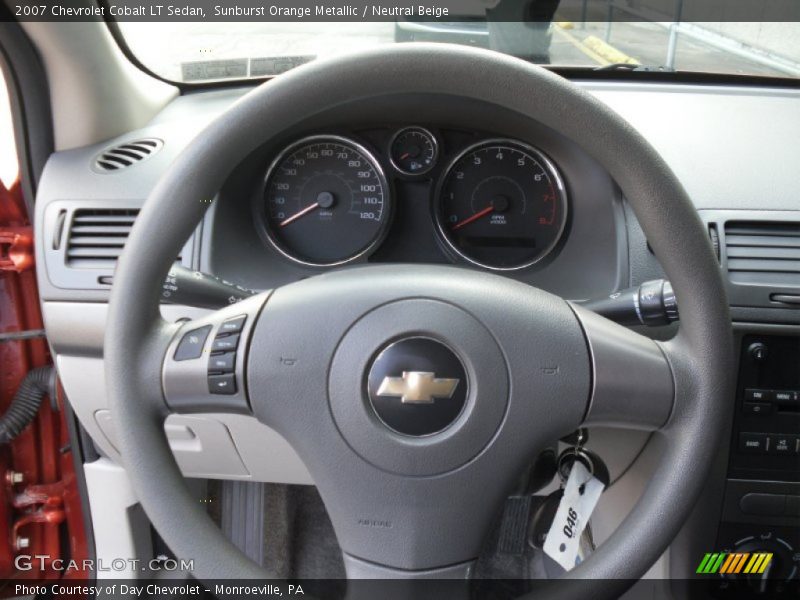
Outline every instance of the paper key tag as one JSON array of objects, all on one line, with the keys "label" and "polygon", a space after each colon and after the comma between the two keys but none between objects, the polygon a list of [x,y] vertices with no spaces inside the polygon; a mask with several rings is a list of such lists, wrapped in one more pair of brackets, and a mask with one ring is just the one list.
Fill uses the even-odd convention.
[{"label": "paper key tag", "polygon": [[569,570],[576,566],[577,562],[581,536],[604,489],[604,484],[590,474],[587,468],[580,461],[575,461],[566,484],[563,495],[554,519],[543,546],[545,553],[561,565],[564,569]]}]

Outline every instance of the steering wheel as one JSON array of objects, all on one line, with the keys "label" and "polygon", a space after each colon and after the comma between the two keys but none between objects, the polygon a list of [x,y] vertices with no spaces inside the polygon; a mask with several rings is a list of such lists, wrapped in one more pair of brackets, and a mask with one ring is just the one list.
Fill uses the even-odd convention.
[{"label": "steering wheel", "polygon": [[[581,426],[598,424],[656,431],[663,442],[661,460],[639,502],[613,535],[566,577],[594,580],[599,595],[620,593],[603,580],[632,580],[644,574],[677,534],[701,490],[721,437],[732,362],[730,322],[722,279],[701,221],[678,180],[650,145],[615,113],[573,84],[544,69],[492,52],[445,45],[407,44],[312,63],[282,75],[248,93],[198,135],[167,170],[140,211],[115,274],[105,337],[107,391],[126,471],[148,517],[176,556],[192,558],[199,579],[272,577],[229,543],[189,492],[164,436],[163,421],[170,412],[233,412],[250,414],[285,437],[307,466],[330,514],[350,578],[468,577],[493,518],[515,480],[537,451]],[[395,94],[444,95],[490,103],[538,121],[576,142],[609,172],[630,202],[678,297],[681,314],[679,333],[669,342],[655,342],[544,291],[496,275],[454,267],[395,265],[356,267],[322,274],[261,294],[188,323],[166,323],[159,314],[159,288],[182,245],[233,168],[265,142],[333,105]],[[237,334],[233,387],[227,395],[209,394],[206,375],[208,352],[218,332]],[[188,331],[202,337],[203,357],[181,361],[179,347]],[[374,387],[388,380],[403,389],[378,407]],[[435,396],[449,393],[460,402],[459,410],[443,415]],[[447,426],[431,433],[423,423],[429,417]]]}]

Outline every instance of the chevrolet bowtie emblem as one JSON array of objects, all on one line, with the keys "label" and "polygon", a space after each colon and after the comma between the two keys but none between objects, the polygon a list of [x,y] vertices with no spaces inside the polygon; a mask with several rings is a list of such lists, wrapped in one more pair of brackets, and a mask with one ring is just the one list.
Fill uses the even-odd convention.
[{"label": "chevrolet bowtie emblem", "polygon": [[434,373],[428,372],[411,371],[403,372],[401,377],[385,377],[382,382],[377,392],[378,396],[400,397],[402,403],[425,404],[433,403],[434,398],[451,398],[459,383],[460,379],[442,378],[436,378]]}]

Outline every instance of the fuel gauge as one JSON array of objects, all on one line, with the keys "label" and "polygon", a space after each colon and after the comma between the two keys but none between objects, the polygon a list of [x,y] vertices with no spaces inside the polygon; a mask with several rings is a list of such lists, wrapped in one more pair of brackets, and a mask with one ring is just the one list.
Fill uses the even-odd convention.
[{"label": "fuel gauge", "polygon": [[402,174],[409,176],[415,176],[427,173],[435,164],[438,158],[438,144],[434,135],[429,131],[421,127],[414,126],[402,129],[395,134],[390,144],[390,160],[395,169]]}]

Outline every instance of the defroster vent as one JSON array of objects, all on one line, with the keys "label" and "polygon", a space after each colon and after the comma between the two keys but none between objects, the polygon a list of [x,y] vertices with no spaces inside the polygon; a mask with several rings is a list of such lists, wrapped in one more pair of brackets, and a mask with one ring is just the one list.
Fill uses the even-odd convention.
[{"label": "defroster vent", "polygon": [[95,158],[93,165],[94,170],[103,173],[115,172],[129,167],[150,157],[160,150],[163,145],[162,140],[155,138],[144,138],[117,145],[105,150]]}]

